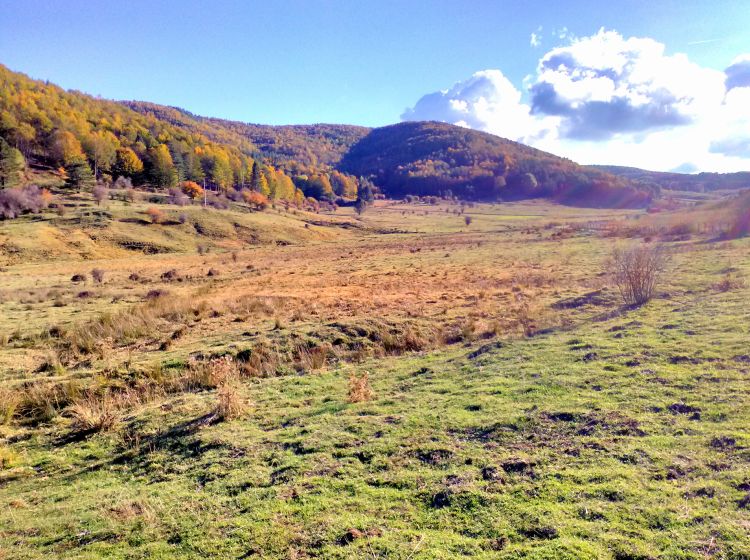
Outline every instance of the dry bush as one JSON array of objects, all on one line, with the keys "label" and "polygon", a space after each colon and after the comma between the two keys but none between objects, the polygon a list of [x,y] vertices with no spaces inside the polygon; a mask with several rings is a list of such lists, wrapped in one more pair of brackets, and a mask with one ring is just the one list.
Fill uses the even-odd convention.
[{"label": "dry bush", "polygon": [[93,196],[96,202],[97,206],[98,206],[109,197],[109,190],[106,185],[99,184],[94,187],[93,192]]},{"label": "dry bush", "polygon": [[120,418],[120,410],[123,404],[122,399],[115,396],[108,392],[98,395],[92,392],[87,392],[86,394],[72,403],[67,409],[67,413],[72,420],[72,429],[77,432],[90,433],[110,430],[116,425]]},{"label": "dry bush", "polygon": [[281,360],[277,351],[266,343],[262,342],[258,342],[250,349],[241,351],[237,354],[237,358],[240,372],[243,376],[250,377],[267,377],[275,375]]},{"label": "dry bush", "polygon": [[62,411],[80,398],[81,393],[79,384],[72,382],[62,384],[33,382],[25,385],[21,390],[21,399],[17,406],[17,416],[29,423],[34,424],[51,421]]},{"label": "dry bush", "polygon": [[48,206],[50,199],[49,193],[35,185],[31,185],[20,188],[8,188],[0,189],[0,219],[11,219],[27,213],[37,213]]},{"label": "dry bush", "polygon": [[143,520],[147,525],[151,525],[158,520],[157,514],[149,504],[141,500],[134,500],[121,503],[110,508],[107,513],[112,517],[120,521],[130,521],[139,518]]},{"label": "dry bush", "polygon": [[321,369],[325,367],[328,361],[329,357],[333,352],[332,346],[327,343],[318,346],[310,347],[302,345],[297,348],[296,353],[296,360],[302,369],[308,371],[313,371]]},{"label": "dry bush", "polygon": [[386,354],[397,355],[407,352],[415,352],[427,349],[430,345],[430,338],[424,333],[412,325],[406,325],[400,332],[392,333],[384,330],[378,334],[379,342]]},{"label": "dry bush", "polygon": [[0,391],[0,425],[5,425],[11,422],[15,415],[21,401],[21,395],[17,389],[7,388],[2,388]]},{"label": "dry bush", "polygon": [[537,329],[535,307],[529,296],[521,291],[514,291],[514,304],[511,308],[512,317],[515,322],[520,328],[524,337],[531,337]]},{"label": "dry bush", "polygon": [[221,420],[230,420],[240,418],[246,414],[248,406],[246,400],[242,394],[242,389],[239,383],[234,379],[223,382],[218,388],[217,393],[217,405],[215,413],[217,418]]},{"label": "dry bush", "polygon": [[364,372],[359,378],[353,371],[348,378],[348,402],[353,403],[366,402],[372,399],[373,395],[373,391],[369,379],[369,372]]},{"label": "dry bush", "polygon": [[746,284],[745,279],[738,274],[727,273],[720,281],[712,285],[712,287],[715,291],[722,292],[732,291],[744,288]]},{"label": "dry bush", "polygon": [[151,207],[146,210],[146,214],[148,215],[151,220],[152,224],[160,224],[164,222],[166,218],[165,213],[161,210],[155,207]]},{"label": "dry bush", "polygon": [[657,245],[637,245],[626,249],[615,248],[607,264],[607,268],[611,273],[613,282],[617,287],[626,305],[641,305],[650,300],[653,296],[656,285],[667,265],[668,255],[662,247]]},{"label": "dry bush", "polygon": [[232,381],[238,377],[239,371],[236,362],[230,357],[227,356],[206,361],[191,360],[187,368],[183,373],[179,381],[179,389],[193,391],[209,389],[213,389]]},{"label": "dry bush", "polygon": [[104,270],[97,268],[95,268],[91,270],[91,275],[95,282],[100,283],[102,283],[104,278],[105,272]]}]

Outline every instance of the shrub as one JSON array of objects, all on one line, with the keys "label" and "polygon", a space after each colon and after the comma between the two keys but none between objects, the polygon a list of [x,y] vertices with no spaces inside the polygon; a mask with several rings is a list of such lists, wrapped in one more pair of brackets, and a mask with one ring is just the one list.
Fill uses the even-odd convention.
[{"label": "shrub", "polygon": [[100,283],[102,283],[104,278],[105,272],[104,270],[97,268],[95,268],[91,270],[91,275],[95,282]]},{"label": "shrub", "polygon": [[148,215],[151,220],[153,224],[158,224],[163,223],[166,217],[163,211],[155,207],[151,207],[146,210],[146,214]]},{"label": "shrub", "polygon": [[169,189],[168,196],[168,202],[175,205],[180,206],[184,206],[190,203],[189,197],[181,189],[174,187]]},{"label": "shrub", "polygon": [[465,225],[467,226],[471,225],[472,221],[472,217],[467,215],[464,217]]},{"label": "shrub", "polygon": [[132,186],[125,189],[125,195],[124,193],[125,200],[132,203],[132,202],[136,202],[139,198],[138,194]]},{"label": "shrub", "polygon": [[0,391],[0,425],[8,424],[12,420],[21,401],[20,394],[17,390],[8,388],[2,388]]},{"label": "shrub", "polygon": [[369,372],[364,372],[360,378],[355,373],[351,373],[348,381],[349,385],[348,396],[349,403],[368,402],[373,396],[373,392],[369,380]]},{"label": "shrub", "polygon": [[109,194],[109,190],[104,184],[99,184],[94,187],[93,192],[93,196],[97,204],[97,205],[101,205],[102,202],[108,198]]},{"label": "shrub", "polygon": [[666,266],[668,256],[661,246],[639,245],[624,250],[618,248],[614,250],[607,266],[611,272],[613,281],[617,287],[626,305],[642,305],[653,297],[655,287]]},{"label": "shrub", "polygon": [[51,199],[49,192],[34,185],[21,188],[12,188],[0,189],[0,218],[5,219],[13,219],[23,214],[32,213],[39,213],[42,209],[47,208]]},{"label": "shrub", "polygon": [[241,393],[241,388],[239,383],[235,380],[231,379],[221,384],[218,389],[217,394],[217,400],[216,417],[221,420],[228,420],[240,418],[246,413],[247,404]]},{"label": "shrub", "polygon": [[195,182],[191,181],[184,181],[179,185],[183,193],[193,200],[202,196],[204,192],[202,187]]},{"label": "shrub", "polygon": [[123,190],[133,189],[132,182],[130,178],[119,176],[113,184],[113,188]]},{"label": "shrub", "polygon": [[76,283],[86,282],[87,278],[86,274],[78,273],[74,274],[71,278],[71,282]]},{"label": "shrub", "polygon": [[269,204],[269,201],[267,197],[261,193],[254,191],[245,190],[242,194],[243,198],[247,204],[254,208],[258,210],[263,210],[267,208]]},{"label": "shrub", "polygon": [[90,392],[84,396],[76,400],[68,407],[67,412],[72,420],[72,429],[77,432],[88,433],[106,431],[114,427],[119,419],[119,402],[115,397],[108,393],[100,396]]}]

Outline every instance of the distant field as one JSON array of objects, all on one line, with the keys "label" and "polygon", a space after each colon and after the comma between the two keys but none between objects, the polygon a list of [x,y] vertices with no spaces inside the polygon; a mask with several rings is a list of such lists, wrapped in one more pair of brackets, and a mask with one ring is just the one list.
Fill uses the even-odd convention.
[{"label": "distant field", "polygon": [[[706,215],[570,208],[543,202],[488,205],[377,203],[359,217],[351,207],[323,214],[275,208],[253,213],[240,206],[219,210],[114,200],[98,208],[84,195],[69,200],[69,210],[0,223],[0,558],[580,558],[649,559],[750,558],[750,286],[750,239],[723,241],[702,224]],[[607,262],[614,246],[662,242],[672,256],[655,298],[640,308],[625,308],[609,278]],[[163,224],[150,223],[145,211],[155,205],[168,216]]]}]

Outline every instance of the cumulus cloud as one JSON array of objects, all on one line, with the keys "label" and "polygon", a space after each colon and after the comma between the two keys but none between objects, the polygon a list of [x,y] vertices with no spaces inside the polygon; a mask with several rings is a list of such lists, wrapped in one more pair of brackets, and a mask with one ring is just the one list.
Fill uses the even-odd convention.
[{"label": "cumulus cloud", "polygon": [[745,54],[736,58],[729,67],[725,70],[726,78],[725,82],[727,91],[738,88],[750,87],[750,54]]},{"label": "cumulus cloud", "polygon": [[570,45],[553,49],[540,60],[537,79],[530,89],[532,107],[535,114],[557,115],[562,117],[561,136],[574,139],[602,140],[610,138],[619,133],[635,133],[690,124],[698,117],[706,106],[719,103],[724,91],[723,76],[720,72],[703,68],[690,62],[686,56],[679,54],[670,56],[664,55],[664,45],[648,38],[623,38],[618,32],[601,30],[596,35],[573,41]]},{"label": "cumulus cloud", "polygon": [[401,116],[402,120],[436,120],[485,131],[513,139],[525,138],[537,128],[537,119],[531,116],[529,106],[521,102],[522,93],[498,70],[483,70],[476,73],[468,79],[455,84],[449,89],[428,94],[419,99],[414,107],[405,111]]},{"label": "cumulus cloud", "polygon": [[657,170],[737,171],[750,169],[750,55],[738,56],[724,72],[699,66],[682,54],[667,54],[664,45],[650,38],[626,38],[614,31],[601,30],[590,37],[578,38],[568,36],[568,44],[551,49],[541,57],[535,72],[523,79],[523,91],[517,88],[498,70],[483,70],[445,90],[427,94],[401,116],[405,120],[438,120],[489,132],[519,141],[582,163],[604,163],[634,166]]}]

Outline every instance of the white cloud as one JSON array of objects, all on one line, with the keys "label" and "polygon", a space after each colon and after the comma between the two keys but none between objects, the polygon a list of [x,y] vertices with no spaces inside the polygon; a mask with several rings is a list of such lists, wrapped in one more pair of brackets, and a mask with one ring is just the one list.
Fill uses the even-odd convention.
[{"label": "white cloud", "polygon": [[597,140],[608,139],[619,133],[635,133],[690,124],[710,107],[719,104],[724,94],[724,75],[720,72],[704,68],[692,63],[682,54],[668,56],[664,54],[664,45],[650,39],[635,38],[625,39],[616,32],[600,30],[596,35],[573,41],[570,45],[553,49],[540,60],[536,83],[530,88],[534,113],[563,116],[561,135],[568,138]]},{"label": "white cloud", "polygon": [[696,168],[700,170],[731,171],[750,169],[750,55],[739,56],[724,73],[699,66],[682,54],[666,55],[664,45],[650,38],[625,38],[616,32],[601,30],[593,36],[570,40],[569,44],[552,49],[540,59],[535,75],[523,79],[529,94],[529,102],[524,102],[522,93],[498,70],[484,70],[444,91],[427,94],[401,116],[405,120],[440,120],[494,133],[585,163],[607,163],[661,170]]},{"label": "white cloud", "polygon": [[522,139],[539,128],[539,119],[531,116],[529,106],[521,102],[522,93],[498,70],[483,70],[475,73],[471,78],[455,84],[449,89],[425,95],[413,107],[402,114],[402,120],[437,120],[486,131],[512,139]]},{"label": "white cloud", "polygon": [[537,47],[541,45],[541,36],[536,33],[537,32],[532,32],[530,36],[530,45],[533,47]]}]

